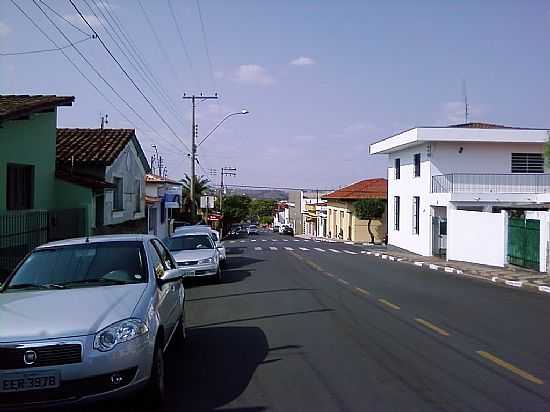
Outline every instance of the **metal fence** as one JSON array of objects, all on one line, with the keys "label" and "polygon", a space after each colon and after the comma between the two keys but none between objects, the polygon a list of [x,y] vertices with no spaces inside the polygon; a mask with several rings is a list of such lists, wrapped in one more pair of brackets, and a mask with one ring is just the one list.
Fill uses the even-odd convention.
[{"label": "metal fence", "polygon": [[60,210],[33,210],[0,212],[0,281],[13,270],[19,261],[28,253],[36,247],[49,241],[58,240],[86,235],[85,209],[62,209]]},{"label": "metal fence", "polygon": [[432,177],[432,193],[550,193],[550,174],[473,174],[455,173],[453,174],[437,175]]}]

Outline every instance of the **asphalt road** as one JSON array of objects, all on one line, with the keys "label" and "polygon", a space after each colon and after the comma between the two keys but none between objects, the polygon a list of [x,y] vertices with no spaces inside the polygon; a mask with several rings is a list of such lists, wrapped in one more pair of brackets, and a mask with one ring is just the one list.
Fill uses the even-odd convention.
[{"label": "asphalt road", "polygon": [[167,401],[164,411],[387,411],[550,411],[550,298],[519,290],[507,289],[401,263],[385,261],[360,253],[362,247],[332,243],[320,243],[272,234],[262,234],[227,242],[228,264],[223,283],[195,282],[187,284],[188,339],[184,348],[172,348],[167,357]]}]

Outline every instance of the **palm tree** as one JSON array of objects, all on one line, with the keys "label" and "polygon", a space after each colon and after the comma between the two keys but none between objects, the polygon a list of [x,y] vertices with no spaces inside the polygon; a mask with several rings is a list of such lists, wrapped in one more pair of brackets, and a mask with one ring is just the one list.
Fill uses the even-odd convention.
[{"label": "palm tree", "polygon": [[[206,177],[202,176],[195,176],[194,185],[194,199],[196,207],[198,208],[200,204],[200,197],[206,194],[210,187],[209,186],[210,181]],[[183,197],[182,208],[184,212],[189,212],[191,208],[191,199],[190,192],[191,180],[190,176],[186,175],[182,181],[183,185]]]}]

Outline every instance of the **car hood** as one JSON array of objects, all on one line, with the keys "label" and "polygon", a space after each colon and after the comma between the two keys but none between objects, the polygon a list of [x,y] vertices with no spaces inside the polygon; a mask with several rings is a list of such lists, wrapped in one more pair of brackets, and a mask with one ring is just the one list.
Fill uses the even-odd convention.
[{"label": "car hood", "polygon": [[215,256],[216,250],[214,249],[199,249],[197,250],[190,250],[174,251],[172,252],[173,256],[177,262],[196,261],[209,258]]},{"label": "car hood", "polygon": [[131,317],[135,307],[148,284],[141,284],[89,287],[59,290],[27,291],[0,293],[0,343],[9,342],[21,342],[31,340],[72,337],[92,334],[115,322]]}]

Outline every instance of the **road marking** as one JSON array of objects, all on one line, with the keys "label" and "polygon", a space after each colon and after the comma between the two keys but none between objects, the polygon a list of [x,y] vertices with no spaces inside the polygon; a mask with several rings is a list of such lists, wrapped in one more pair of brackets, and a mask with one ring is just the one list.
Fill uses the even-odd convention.
[{"label": "road marking", "polygon": [[349,285],[349,282],[343,279],[339,278],[337,278],[337,281],[343,284],[348,285]]},{"label": "road marking", "polygon": [[309,242],[309,240],[307,239],[302,240],[305,242]]},{"label": "road marking", "polygon": [[423,262],[416,261],[418,262],[414,262],[414,265],[422,267],[423,266]]},{"label": "road marking", "polygon": [[287,242],[290,240],[286,239],[283,239],[283,242]]},{"label": "road marking", "polygon": [[255,247],[254,249],[258,251],[261,251],[263,249],[260,247]]},{"label": "road marking", "polygon": [[240,243],[245,243],[245,240],[241,240]]},{"label": "road marking", "polygon": [[254,239],[252,240],[250,241],[252,242],[256,242],[258,240]]},{"label": "road marking", "polygon": [[346,250],[343,250],[343,252],[348,254],[357,255],[357,253],[355,252],[350,251]]},{"label": "road marking", "polygon": [[450,336],[450,334],[446,331],[441,328],[437,327],[437,326],[430,322],[420,318],[416,318],[415,320],[419,323],[443,336]]},{"label": "road marking", "polygon": [[309,251],[309,249],[308,248],[300,247],[299,248],[299,249],[305,251]]},{"label": "road marking", "polygon": [[538,378],[523,370],[487,352],[483,351],[476,351],[477,354],[490,361],[516,374],[524,379],[536,384],[541,385],[545,383]]},{"label": "road marking", "polygon": [[291,247],[284,247],[285,250],[295,250]]},{"label": "road marking", "polygon": [[380,257],[383,259],[387,259],[388,257],[388,255],[384,255],[384,254]]},{"label": "road marking", "polygon": [[266,239],[262,239],[262,242],[266,242],[267,240]]},{"label": "road marking", "polygon": [[374,253],[375,256],[378,257],[382,254],[379,253]]},{"label": "road marking", "polygon": [[235,240],[231,240],[230,243],[235,243],[236,241]]},{"label": "road marking", "polygon": [[295,242],[300,242],[300,240],[292,240]]},{"label": "road marking", "polygon": [[355,244],[352,242],[346,241],[348,242],[344,242],[344,244],[351,245]]},{"label": "road marking", "polygon": [[436,270],[438,270],[439,266],[434,264],[429,264],[429,269]]},{"label": "road marking", "polygon": [[355,287],[355,290],[360,293],[367,295],[371,295],[369,294],[371,293],[366,290],[359,287]]},{"label": "road marking", "polygon": [[275,247],[272,246],[268,248],[271,250],[275,250],[273,251],[279,250]]},{"label": "road marking", "polygon": [[454,272],[454,268],[450,267],[446,267],[444,268],[445,272],[449,273],[453,273]]},{"label": "road marking", "polygon": [[384,299],[380,299],[382,298],[378,299],[379,302],[389,307],[394,309],[399,310],[400,308],[399,306],[392,303]]},{"label": "road marking", "polygon": [[365,252],[368,254],[366,255],[372,255],[373,252],[369,251]]},{"label": "road marking", "polygon": [[517,287],[522,287],[523,283],[522,281],[516,281],[506,280],[505,283],[507,285]]},{"label": "road marking", "polygon": [[329,249],[329,251],[331,251],[335,253],[342,253],[338,250],[334,249]]},{"label": "road marking", "polygon": [[316,250],[321,252],[325,252],[325,250],[320,248],[313,248]]},{"label": "road marking", "polygon": [[275,239],[271,239],[273,243],[274,242],[277,242],[279,240]]}]

